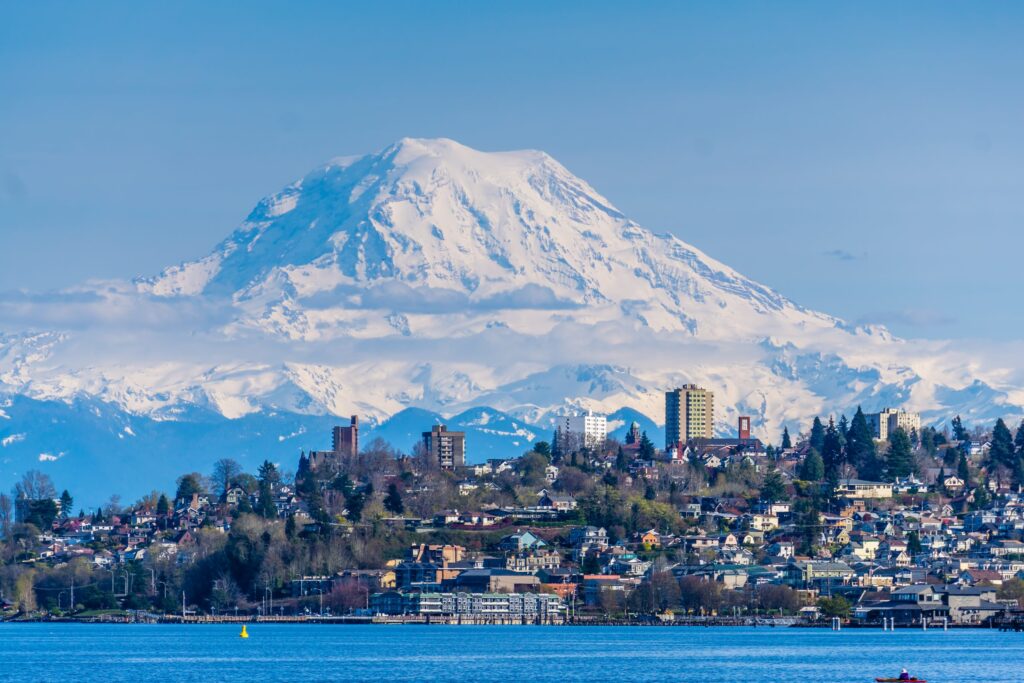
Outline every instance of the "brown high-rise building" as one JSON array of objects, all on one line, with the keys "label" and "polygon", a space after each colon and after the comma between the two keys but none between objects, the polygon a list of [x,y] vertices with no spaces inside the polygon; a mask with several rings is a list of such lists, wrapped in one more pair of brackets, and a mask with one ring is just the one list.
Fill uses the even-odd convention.
[{"label": "brown high-rise building", "polygon": [[333,427],[332,438],[332,450],[337,454],[353,457],[359,454],[358,433],[359,428],[358,421],[358,416],[354,415],[350,417],[350,426],[346,427],[340,426]]},{"label": "brown high-rise building", "polygon": [[465,466],[465,433],[448,431],[446,425],[434,425],[431,430],[422,434],[425,448],[433,460],[438,463],[441,469],[452,470]]},{"label": "brown high-rise building", "polygon": [[310,451],[308,455],[309,468],[312,472],[337,470],[340,458],[354,458],[359,454],[358,423],[358,416],[354,415],[350,419],[350,426],[335,426],[332,431],[332,451]]},{"label": "brown high-rise building", "polygon": [[750,425],[751,419],[749,416],[740,416],[738,419],[738,438],[741,440],[749,440],[751,433]]}]

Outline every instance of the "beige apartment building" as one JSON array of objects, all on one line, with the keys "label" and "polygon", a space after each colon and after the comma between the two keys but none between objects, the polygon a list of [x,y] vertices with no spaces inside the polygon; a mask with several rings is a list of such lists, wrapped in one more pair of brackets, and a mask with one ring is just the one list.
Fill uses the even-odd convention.
[{"label": "beige apartment building", "polygon": [[878,413],[865,414],[866,421],[873,434],[874,438],[878,440],[887,440],[890,433],[899,428],[903,429],[908,435],[914,432],[920,432],[921,420],[919,413],[902,411],[886,408]]},{"label": "beige apartment building", "polygon": [[693,439],[709,439],[713,437],[714,419],[714,393],[692,384],[688,384],[665,393],[666,448],[684,444]]}]

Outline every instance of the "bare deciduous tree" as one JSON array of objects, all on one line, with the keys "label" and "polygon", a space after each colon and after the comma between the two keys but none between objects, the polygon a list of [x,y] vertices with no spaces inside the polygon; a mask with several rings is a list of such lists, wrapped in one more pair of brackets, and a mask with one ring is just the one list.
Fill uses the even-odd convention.
[{"label": "bare deciduous tree", "polygon": [[242,472],[242,466],[236,461],[229,458],[223,458],[214,463],[211,479],[220,492],[226,492],[230,487],[234,481]]},{"label": "bare deciduous tree", "polygon": [[13,491],[14,497],[32,500],[52,499],[56,497],[56,490],[49,476],[37,470],[30,470],[25,472],[20,481],[15,484]]}]

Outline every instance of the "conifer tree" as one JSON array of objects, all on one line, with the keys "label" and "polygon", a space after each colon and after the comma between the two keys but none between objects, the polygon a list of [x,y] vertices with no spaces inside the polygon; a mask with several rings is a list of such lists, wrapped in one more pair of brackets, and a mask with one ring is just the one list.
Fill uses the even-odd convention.
[{"label": "conifer tree", "polygon": [[765,501],[772,503],[785,499],[786,491],[785,483],[779,471],[772,465],[764,477],[760,491],[760,498]]},{"label": "conifer tree", "polygon": [[848,439],[849,425],[846,416],[842,415],[837,425],[837,431],[841,448],[845,454],[846,452]]},{"label": "conifer tree", "polygon": [[817,497],[799,499],[796,508],[795,523],[799,537],[798,553],[802,555],[812,555],[819,538],[820,532],[819,503]]},{"label": "conifer tree", "polygon": [[815,417],[813,422],[809,440],[809,446],[821,453],[825,452],[824,451],[825,429],[819,417]]},{"label": "conifer tree", "polygon": [[910,555],[913,556],[919,555],[922,551],[922,547],[919,535],[915,529],[909,532],[907,540],[907,550]]},{"label": "conifer tree", "polygon": [[801,465],[799,476],[801,480],[815,482],[822,480],[824,476],[824,464],[819,452],[812,448],[808,453]]},{"label": "conifer tree", "polygon": [[843,452],[837,428],[833,420],[830,419],[823,442],[822,458],[824,462],[826,479],[832,482],[837,482],[841,475],[843,460]]},{"label": "conifer tree", "polygon": [[648,437],[645,430],[642,434],[640,442],[639,453],[640,457],[646,460],[654,459],[655,454],[655,448],[653,442]]},{"label": "conifer tree", "polygon": [[849,462],[856,468],[863,478],[873,479],[878,477],[878,469],[876,447],[872,433],[862,409],[859,405],[849,428],[847,443],[847,453]]},{"label": "conifer tree", "polygon": [[66,520],[72,513],[73,499],[68,490],[65,489],[60,496],[60,507],[61,511],[60,514],[61,518]]},{"label": "conifer tree", "polygon": [[970,506],[972,510],[981,510],[987,508],[991,501],[991,497],[985,485],[981,484],[974,489],[974,501]]},{"label": "conifer tree", "polygon": [[622,446],[620,446],[617,453],[615,467],[619,472],[627,472],[629,469],[630,461]]},{"label": "conifer tree", "polygon": [[960,450],[966,454],[969,453],[969,445],[970,439],[967,430],[963,425],[961,418],[958,414],[952,421],[953,438],[959,442],[960,442]]},{"label": "conifer tree", "polygon": [[[792,444],[790,435],[788,431],[788,427],[784,427],[781,443],[781,447],[783,450],[792,448]],[[1021,424],[1024,425],[1024,423]]]},{"label": "conifer tree", "polygon": [[1003,419],[999,417],[993,430],[991,444],[989,452],[989,460],[992,465],[999,467],[1004,467],[1013,470],[1015,466],[1015,459],[1016,454],[1012,436]]},{"label": "conifer tree", "polygon": [[395,515],[402,515],[404,512],[404,504],[400,493],[396,484],[393,482],[389,484],[387,494],[384,500],[384,508]]},{"label": "conifer tree", "polygon": [[913,472],[914,466],[911,443],[907,432],[901,428],[897,428],[889,434],[889,446],[887,454],[887,473],[890,478],[905,478]]},{"label": "conifer tree", "polygon": [[963,481],[966,487],[970,486],[971,482],[969,464],[966,456],[962,451],[959,456],[957,471],[957,477]]}]

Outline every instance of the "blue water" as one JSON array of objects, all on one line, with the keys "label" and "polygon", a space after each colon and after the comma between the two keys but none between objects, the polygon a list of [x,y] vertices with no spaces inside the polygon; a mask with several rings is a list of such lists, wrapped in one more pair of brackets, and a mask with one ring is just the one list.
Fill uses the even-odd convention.
[{"label": "blue water", "polygon": [[149,681],[168,683],[283,681],[373,681],[559,682],[636,681],[780,683],[815,681],[865,683],[880,675],[895,675],[902,666],[934,683],[1024,681],[1024,635],[979,630],[942,632],[846,630],[838,633],[827,630],[748,628],[383,626],[252,625],[249,640],[239,639],[237,626],[0,624],[0,681],[102,681],[106,683]]}]

